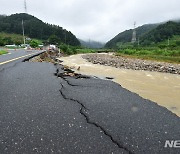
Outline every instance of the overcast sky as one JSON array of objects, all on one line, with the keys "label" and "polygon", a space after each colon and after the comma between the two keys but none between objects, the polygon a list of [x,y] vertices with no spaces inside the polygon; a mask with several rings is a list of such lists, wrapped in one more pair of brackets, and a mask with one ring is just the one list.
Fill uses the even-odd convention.
[{"label": "overcast sky", "polygon": [[[105,42],[109,40],[119,33],[127,29],[131,29],[135,20],[138,26],[149,23],[153,23],[165,21],[172,19],[180,19],[180,0],[27,0],[27,12],[33,15],[46,22],[59,25],[75,34],[78,38],[86,40],[90,39],[102,42]],[[24,0],[0,0],[0,14],[6,14],[8,15],[16,13],[20,13],[24,12]]]}]

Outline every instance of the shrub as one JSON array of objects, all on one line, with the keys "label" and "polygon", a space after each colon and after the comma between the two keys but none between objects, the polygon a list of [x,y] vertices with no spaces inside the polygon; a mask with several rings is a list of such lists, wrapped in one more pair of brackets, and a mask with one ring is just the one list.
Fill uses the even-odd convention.
[{"label": "shrub", "polygon": [[179,46],[180,46],[180,41],[176,41],[176,45]]},{"label": "shrub", "polygon": [[168,47],[166,46],[168,45],[161,44],[157,46],[161,49]]},{"label": "shrub", "polygon": [[30,45],[32,48],[37,48],[39,46],[39,42],[36,40],[31,40]]},{"label": "shrub", "polygon": [[69,55],[78,53],[77,52],[76,47],[67,45],[66,44],[62,44],[59,46],[61,50],[63,53]]},{"label": "shrub", "polygon": [[155,50],[152,52],[156,55],[161,55],[163,52],[163,50],[159,49]]}]

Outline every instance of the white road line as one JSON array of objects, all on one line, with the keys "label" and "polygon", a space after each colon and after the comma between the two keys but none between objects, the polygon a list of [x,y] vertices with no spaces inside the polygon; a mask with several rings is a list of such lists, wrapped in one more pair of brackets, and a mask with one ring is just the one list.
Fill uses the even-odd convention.
[{"label": "white road line", "polygon": [[37,52],[35,53],[34,53],[26,55],[12,59],[4,62],[1,62],[0,65],[1,65],[14,61],[28,56],[33,55],[37,53],[39,52]]}]

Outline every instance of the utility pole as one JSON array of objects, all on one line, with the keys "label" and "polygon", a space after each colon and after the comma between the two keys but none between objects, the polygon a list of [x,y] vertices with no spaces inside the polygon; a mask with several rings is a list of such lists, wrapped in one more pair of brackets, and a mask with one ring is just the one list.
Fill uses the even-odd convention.
[{"label": "utility pole", "polygon": [[24,23],[22,19],[22,26],[23,38],[24,46],[26,42],[25,41],[24,28]]},{"label": "utility pole", "polygon": [[[23,18],[22,20],[22,30],[23,36],[23,40],[24,46],[26,44],[25,40],[25,36],[24,23]],[[27,5],[26,0],[24,0],[24,10],[26,14],[27,12]]]}]

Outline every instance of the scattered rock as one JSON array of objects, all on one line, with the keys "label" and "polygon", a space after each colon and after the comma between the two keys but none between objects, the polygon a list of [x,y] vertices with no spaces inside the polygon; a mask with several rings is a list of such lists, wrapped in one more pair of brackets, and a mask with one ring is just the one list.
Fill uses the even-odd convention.
[{"label": "scattered rock", "polygon": [[76,69],[79,71],[80,70],[80,66]]},{"label": "scattered rock", "polygon": [[174,64],[162,62],[157,62],[148,60],[134,59],[122,57],[118,57],[113,55],[103,54],[89,54],[87,55],[83,55],[82,57],[90,62],[91,62],[94,64],[99,64],[107,66],[112,66],[112,67],[129,69],[136,70],[154,71],[159,72],[169,73],[176,74],[180,74],[180,64]]},{"label": "scattered rock", "polygon": [[72,69],[64,68],[64,71],[70,73],[74,73],[74,71],[70,70]]},{"label": "scattered rock", "polygon": [[76,79],[88,79],[91,77],[89,76],[76,73],[72,70],[69,68],[71,67],[69,67],[65,65],[66,66],[62,66],[62,68],[63,72],[58,72],[58,70],[55,74],[55,76],[62,78],[66,79],[64,78],[68,77],[74,77]]},{"label": "scattered rock", "polygon": [[111,80],[115,79],[112,77],[106,77],[106,79]]},{"label": "scattered rock", "polygon": [[177,110],[177,107],[171,107],[172,110]]}]

